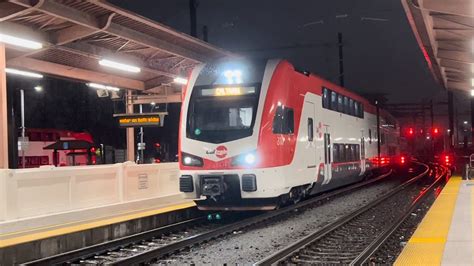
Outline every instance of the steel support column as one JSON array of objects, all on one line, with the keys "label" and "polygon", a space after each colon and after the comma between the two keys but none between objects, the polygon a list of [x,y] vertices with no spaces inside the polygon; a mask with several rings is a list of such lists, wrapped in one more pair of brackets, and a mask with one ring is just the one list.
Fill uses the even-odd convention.
[{"label": "steel support column", "polygon": [[448,91],[448,107],[449,127],[449,148],[451,151],[454,147],[454,129],[455,131],[454,124],[454,104],[453,93],[452,91]]},{"label": "steel support column", "polygon": [[[135,138],[134,129],[135,128],[131,127],[126,129],[127,149],[127,160],[130,161],[135,161]],[[131,90],[127,90],[126,105],[126,110],[129,114],[134,112],[133,107],[132,96],[132,92]]]},{"label": "steel support column", "polygon": [[0,42],[0,169],[8,168],[8,122],[7,99],[7,89],[6,74],[5,70],[6,66],[6,58],[5,45]]}]

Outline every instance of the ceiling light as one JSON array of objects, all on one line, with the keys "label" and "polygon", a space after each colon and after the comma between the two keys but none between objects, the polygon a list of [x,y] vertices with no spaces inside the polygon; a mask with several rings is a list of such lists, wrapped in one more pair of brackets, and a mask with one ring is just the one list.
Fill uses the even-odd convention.
[{"label": "ceiling light", "polygon": [[174,80],[175,83],[186,85],[188,81],[187,79],[180,77],[176,77]]},{"label": "ceiling light", "polygon": [[142,70],[138,67],[134,66],[117,62],[105,59],[103,59],[99,61],[99,63],[100,65],[109,67],[124,71],[135,73],[138,73]]},{"label": "ceiling light", "polygon": [[43,48],[43,46],[41,43],[34,41],[24,39],[0,33],[0,42],[22,47],[30,49],[35,49],[35,50]]},{"label": "ceiling light", "polygon": [[110,86],[105,85],[96,83],[88,83],[87,86],[91,87],[91,88],[107,90],[114,91],[120,91],[120,89],[116,87]]},{"label": "ceiling light", "polygon": [[39,86],[36,86],[34,87],[35,91],[40,92],[43,90],[43,87],[38,85]]},{"label": "ceiling light", "polygon": [[11,74],[19,75],[34,78],[43,78],[43,75],[37,73],[24,71],[10,68],[5,68],[5,72]]},{"label": "ceiling light", "polygon": [[474,90],[471,90],[471,96],[474,96]]}]

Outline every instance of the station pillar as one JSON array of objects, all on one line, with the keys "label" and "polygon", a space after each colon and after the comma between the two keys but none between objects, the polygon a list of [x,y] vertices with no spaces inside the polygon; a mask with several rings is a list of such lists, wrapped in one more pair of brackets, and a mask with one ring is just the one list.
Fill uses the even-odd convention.
[{"label": "station pillar", "polygon": [[449,128],[449,148],[451,151],[454,147],[454,131],[458,129],[456,128],[455,130],[454,125],[454,98],[453,93],[452,91],[448,91],[448,108]]},{"label": "station pillar", "polygon": [[[127,128],[126,129],[126,133],[127,153],[127,161],[135,161],[135,136],[134,129],[133,127],[129,127]],[[133,108],[132,93],[132,91],[131,90],[127,90],[126,105],[126,111],[129,115],[130,114],[134,112]]]},{"label": "station pillar", "polygon": [[0,169],[4,169],[8,168],[8,122],[7,99],[7,85],[5,67],[6,69],[6,53],[4,44],[0,43]]}]

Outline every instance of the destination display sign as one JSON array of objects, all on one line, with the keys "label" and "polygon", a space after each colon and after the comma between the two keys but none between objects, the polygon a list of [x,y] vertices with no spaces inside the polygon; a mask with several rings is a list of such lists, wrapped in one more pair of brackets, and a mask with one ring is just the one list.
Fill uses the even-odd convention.
[{"label": "destination display sign", "polygon": [[138,127],[157,126],[162,126],[162,120],[160,115],[158,114],[142,114],[140,115],[126,115],[117,117],[119,124],[120,127]]}]

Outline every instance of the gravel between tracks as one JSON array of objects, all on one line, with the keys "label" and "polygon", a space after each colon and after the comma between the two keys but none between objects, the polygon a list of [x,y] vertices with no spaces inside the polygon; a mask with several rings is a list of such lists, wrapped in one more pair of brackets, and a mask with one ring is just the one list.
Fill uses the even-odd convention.
[{"label": "gravel between tracks", "polygon": [[213,241],[191,248],[191,249],[169,257],[160,261],[175,264],[211,264],[215,265],[220,264],[250,264],[258,261],[269,255],[288,244],[297,241],[311,232],[318,229],[361,206],[383,194],[400,183],[396,181],[389,181],[380,183],[370,187],[361,189],[344,196],[333,199],[317,207],[305,210],[301,213],[295,211],[295,215],[270,224],[259,226],[251,230],[247,230],[243,232],[234,232],[234,234],[223,237],[217,241]]}]

